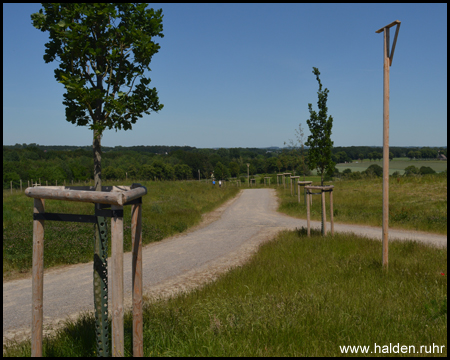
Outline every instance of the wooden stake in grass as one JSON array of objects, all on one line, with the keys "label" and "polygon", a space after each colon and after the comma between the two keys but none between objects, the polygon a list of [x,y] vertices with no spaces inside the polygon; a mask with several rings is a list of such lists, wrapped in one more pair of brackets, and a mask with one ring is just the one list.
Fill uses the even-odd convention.
[{"label": "wooden stake in grass", "polygon": [[[44,264],[44,220],[33,220],[33,244],[32,267],[32,318],[31,341],[31,357],[42,357],[43,324],[43,286]],[[34,213],[44,213],[45,207],[45,199],[34,198]]]},{"label": "wooden stake in grass", "polygon": [[[301,189],[300,191],[301,186],[305,187],[304,186],[312,184],[312,181],[298,181],[298,201],[300,204],[300,195]],[[305,199],[304,201],[306,206],[307,197],[306,194],[306,189],[304,189],[304,194]],[[312,197],[311,199],[311,206],[312,204]]]},{"label": "wooden stake in grass", "polygon": [[[390,24],[376,31],[376,33],[384,32],[384,41],[383,45],[384,57],[384,63],[383,67],[384,71],[383,92],[383,209],[382,232],[382,260],[383,268],[388,269],[388,227],[389,205],[389,70],[392,63],[394,53],[398,34],[401,22],[397,20]],[[390,51],[389,29],[397,24],[397,26],[392,48]]]},{"label": "wooden stake in grass", "polygon": [[142,204],[134,204],[132,207],[131,234],[132,234],[132,292],[133,314],[133,356],[138,357],[143,357],[143,307],[142,290],[143,292],[142,283]]},{"label": "wooden stake in grass", "polygon": [[[111,310],[112,316],[112,356],[124,356],[124,313],[123,302],[124,300],[123,287],[123,218],[114,216],[111,220],[111,260],[112,264],[111,268],[112,282],[112,302],[112,306]],[[111,205],[111,210],[123,210],[122,206]]]}]

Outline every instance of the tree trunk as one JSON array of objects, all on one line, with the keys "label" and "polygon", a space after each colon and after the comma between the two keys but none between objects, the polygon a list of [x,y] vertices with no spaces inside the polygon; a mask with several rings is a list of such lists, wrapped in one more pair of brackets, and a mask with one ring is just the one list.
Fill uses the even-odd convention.
[{"label": "tree trunk", "polygon": [[[95,239],[94,242],[94,302],[96,325],[96,331],[97,351],[99,356],[109,356],[108,321],[108,272],[107,268],[108,244],[108,234],[105,217],[98,216],[94,232]],[[101,170],[101,139],[103,129],[94,128],[93,135],[94,174],[94,181],[95,191],[102,191]],[[101,98],[96,99],[94,126],[102,124],[102,106],[103,102]],[[97,75],[97,89],[103,90],[102,75]],[[97,59],[97,64],[101,69],[101,59]]]},{"label": "tree trunk", "polygon": [[[102,130],[94,129],[93,147],[94,155],[94,179],[95,191],[102,191],[101,174],[101,142]],[[102,106],[103,102],[101,98],[96,99],[94,126],[95,125],[99,125],[102,121]],[[101,74],[97,74],[97,89],[103,90],[103,79]],[[102,59],[97,59],[97,65],[102,68]]]},{"label": "tree trunk", "polygon": [[101,177],[101,135],[98,130],[94,130],[93,146],[94,164],[94,181],[95,191],[101,191],[102,184]]}]

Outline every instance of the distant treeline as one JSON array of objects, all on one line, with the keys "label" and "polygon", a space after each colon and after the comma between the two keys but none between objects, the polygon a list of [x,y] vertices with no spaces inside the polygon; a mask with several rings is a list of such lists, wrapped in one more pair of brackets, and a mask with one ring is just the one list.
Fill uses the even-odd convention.
[{"label": "distant treeline", "polygon": [[[261,173],[272,174],[286,171],[309,175],[308,160],[308,150],[288,148],[234,148],[202,149],[186,146],[137,146],[127,147],[118,146],[114,147],[102,147],[102,179],[178,180],[187,179],[210,178],[213,171],[217,180],[247,175],[247,163],[250,175]],[[46,146],[32,143],[12,146],[3,145],[3,187],[8,189],[12,180],[14,187],[18,187],[20,179],[24,181],[41,179],[41,183],[53,184],[74,181],[85,181],[93,178],[93,152],[90,146],[81,147],[71,146]],[[333,152],[333,162],[338,163],[367,159],[382,159],[382,147],[353,146],[351,147],[334,147]],[[447,148],[432,148],[390,147],[390,157],[403,157],[436,159],[439,153],[447,156]]]}]

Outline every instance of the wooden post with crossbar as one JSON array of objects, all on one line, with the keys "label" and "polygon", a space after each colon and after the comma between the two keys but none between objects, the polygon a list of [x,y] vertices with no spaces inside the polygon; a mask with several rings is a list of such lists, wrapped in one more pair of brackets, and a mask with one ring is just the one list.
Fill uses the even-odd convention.
[{"label": "wooden post with crossbar", "polygon": [[[383,80],[383,193],[382,238],[382,262],[383,268],[387,270],[388,266],[388,228],[389,206],[389,70],[392,63],[401,21],[397,20],[376,31],[377,34],[383,32],[384,36],[383,49],[383,67],[384,71]],[[390,49],[390,28],[397,25],[394,39],[392,49]]]}]

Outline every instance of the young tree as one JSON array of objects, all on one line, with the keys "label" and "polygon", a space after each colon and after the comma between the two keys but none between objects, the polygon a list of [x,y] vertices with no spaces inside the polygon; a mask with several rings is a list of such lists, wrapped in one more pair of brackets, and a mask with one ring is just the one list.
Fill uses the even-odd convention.
[{"label": "young tree", "polygon": [[[130,130],[142,113],[150,114],[150,110],[159,111],[164,107],[159,102],[156,89],[148,86],[151,80],[144,74],[146,70],[150,71],[149,65],[153,56],[160,48],[159,44],[152,41],[152,37],[162,37],[162,10],[147,9],[147,4],[113,3],[42,3],[43,9],[31,15],[32,25],[43,32],[48,31],[50,40],[46,45],[44,60],[48,63],[57,60],[60,66],[54,71],[56,80],[64,85],[66,92],[63,96],[66,109],[66,120],[78,126],[88,126],[93,131],[94,183],[96,191],[101,191],[101,139],[104,129]],[[98,351],[99,355],[108,355],[107,336],[106,326],[107,322],[107,298],[108,294],[106,278],[107,238],[95,230],[94,261],[94,301],[95,307]],[[104,224],[98,216],[98,224]]]},{"label": "young tree", "polygon": [[[159,44],[152,41],[152,37],[162,37],[162,10],[146,9],[147,4],[113,3],[43,3],[43,9],[31,15],[33,26],[44,32],[48,30],[50,39],[46,46],[44,58],[46,63],[57,60],[60,66],[54,71],[56,80],[64,85],[66,90],[63,103],[66,107],[66,120],[78,126],[88,126],[93,131],[94,179],[96,191],[101,191],[101,139],[104,129],[129,130],[143,113],[150,114],[150,110],[159,111],[164,107],[159,102],[156,89],[148,87],[151,80],[144,75],[145,70],[150,70],[149,65],[152,57],[160,48]],[[139,84],[135,83],[139,77]]]},{"label": "young tree", "polygon": [[329,91],[326,87],[322,92],[322,85],[319,77],[320,73],[318,68],[313,67],[313,71],[319,84],[318,99],[318,104],[319,112],[317,113],[312,110],[312,105],[310,102],[308,105],[310,117],[307,121],[311,134],[304,145],[309,146],[309,160],[310,168],[315,168],[321,177],[321,185],[323,186],[324,173],[329,173],[333,168],[335,164],[331,158],[331,150],[333,146],[333,142],[330,137],[331,133],[333,119],[331,115],[327,118],[327,113],[328,109],[326,105]]},{"label": "young tree", "polygon": [[282,161],[281,160],[279,156],[276,161],[276,166],[278,170],[278,174],[280,172],[282,167],[283,167]]}]

